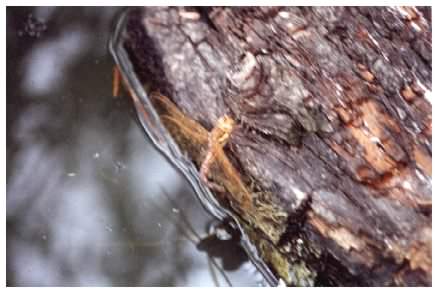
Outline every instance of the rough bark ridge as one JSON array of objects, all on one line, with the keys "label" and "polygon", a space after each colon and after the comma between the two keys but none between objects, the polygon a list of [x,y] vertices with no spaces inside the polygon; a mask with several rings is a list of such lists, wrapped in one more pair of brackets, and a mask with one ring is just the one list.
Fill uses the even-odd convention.
[{"label": "rough bark ridge", "polygon": [[220,116],[227,113],[239,123],[228,144],[225,151],[247,183],[251,182],[252,188],[263,192],[255,193],[255,203],[262,202],[280,213],[275,217],[246,217],[246,209],[236,210],[249,224],[265,259],[278,275],[291,285],[430,285],[432,228],[431,147],[431,8],[351,8],[321,7],[291,8],[202,8],[193,10],[180,8],[150,8],[133,12],[128,23],[126,46],[136,65],[139,76],[154,88],[171,98],[182,111],[210,130]]}]

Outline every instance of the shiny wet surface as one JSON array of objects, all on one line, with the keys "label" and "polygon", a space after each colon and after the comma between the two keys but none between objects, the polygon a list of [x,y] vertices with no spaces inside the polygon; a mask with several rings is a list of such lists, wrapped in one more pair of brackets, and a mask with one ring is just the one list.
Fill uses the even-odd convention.
[{"label": "shiny wet surface", "polygon": [[126,96],[115,98],[111,97],[111,75],[113,63],[107,49],[107,42],[113,20],[120,10],[116,8],[9,8],[7,10],[7,244],[7,286],[185,286],[242,285],[253,286],[262,284],[261,277],[237,245],[236,239],[225,236],[221,229],[213,229],[216,223],[203,209],[186,182],[153,147],[136,121],[134,109]]}]

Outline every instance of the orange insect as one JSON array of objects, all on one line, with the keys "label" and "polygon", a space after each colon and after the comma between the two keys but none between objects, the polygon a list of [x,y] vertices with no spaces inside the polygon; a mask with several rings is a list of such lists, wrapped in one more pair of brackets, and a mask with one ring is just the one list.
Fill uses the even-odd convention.
[{"label": "orange insect", "polygon": [[[152,92],[151,97],[161,112],[160,117],[177,142],[200,167],[199,170],[200,177],[205,184],[216,191],[225,192],[230,195],[232,200],[239,204],[243,208],[249,208],[252,199],[252,195],[242,180],[238,171],[232,164],[224,152],[223,148],[227,143],[229,138],[235,127],[235,121],[230,117],[226,115],[219,118],[214,128],[209,132],[196,121],[186,116],[166,97],[158,93]],[[214,182],[207,179],[209,175],[214,178]],[[204,149],[204,152],[200,152],[200,148]]]}]

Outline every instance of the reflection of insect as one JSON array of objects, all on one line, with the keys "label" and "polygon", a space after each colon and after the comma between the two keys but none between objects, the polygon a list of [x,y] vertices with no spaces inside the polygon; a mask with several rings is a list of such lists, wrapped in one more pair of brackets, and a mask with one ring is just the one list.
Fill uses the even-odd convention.
[{"label": "reflection of insect", "polygon": [[[242,180],[238,171],[232,164],[222,149],[226,144],[234,128],[235,124],[234,120],[228,116],[224,116],[219,119],[213,129],[209,132],[194,120],[186,116],[166,97],[157,93],[152,93],[151,96],[158,108],[162,120],[173,136],[178,144],[182,147],[199,166],[200,177],[209,186],[217,191],[225,192],[231,195],[233,200],[243,208],[248,208],[251,203],[252,199],[251,193]],[[214,179],[214,183],[208,180],[209,174]],[[204,152],[200,152],[200,148],[204,149]]]},{"label": "reflection of insect", "polygon": [[[176,214],[175,209],[170,213],[171,207],[179,207],[179,202],[174,199],[163,187],[161,190],[170,204],[170,208],[164,208],[153,201],[154,208],[159,210],[166,218],[171,220],[179,230],[179,234],[183,234],[184,240],[188,240],[194,244],[198,251],[206,253],[208,260],[208,267],[214,284],[219,287],[222,283],[217,273],[219,273],[225,283],[229,286],[233,286],[228,276],[227,271],[235,271],[243,264],[249,260],[245,252],[240,244],[240,237],[236,231],[232,230],[224,222],[211,221],[207,222],[206,231],[206,235],[200,235],[197,231],[187,213],[191,209],[178,209]],[[224,238],[219,237],[219,230],[221,233],[223,229],[226,231],[222,233],[230,237]],[[230,252],[225,254],[225,249]]]}]

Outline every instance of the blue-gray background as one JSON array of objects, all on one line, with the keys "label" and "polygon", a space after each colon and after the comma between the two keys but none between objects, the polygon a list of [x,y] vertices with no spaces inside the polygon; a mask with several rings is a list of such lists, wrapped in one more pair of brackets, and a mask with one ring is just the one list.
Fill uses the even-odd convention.
[{"label": "blue-gray background", "polygon": [[113,62],[107,50],[107,42],[113,21],[121,9],[108,7],[83,8],[55,7],[7,7],[7,286],[198,286],[227,285],[225,274],[232,285],[259,285],[261,278],[249,262],[245,262],[233,269],[225,270],[221,263],[229,261],[224,257],[237,258],[228,247],[223,248],[220,240],[214,243],[217,250],[225,250],[223,257],[212,257],[196,245],[207,235],[207,228],[212,219],[202,208],[189,187],[179,175],[153,148],[134,119],[134,111],[127,97],[112,98],[111,93],[111,75]]}]

